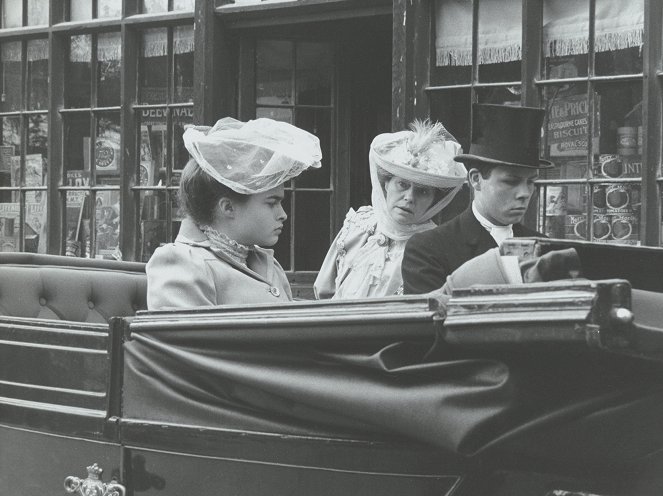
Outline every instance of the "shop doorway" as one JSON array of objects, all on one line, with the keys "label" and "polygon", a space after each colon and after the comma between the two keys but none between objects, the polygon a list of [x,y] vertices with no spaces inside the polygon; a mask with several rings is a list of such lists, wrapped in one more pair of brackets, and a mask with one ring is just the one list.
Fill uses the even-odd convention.
[{"label": "shop doorway", "polygon": [[265,117],[286,121],[307,130],[320,138],[323,155],[322,169],[306,173],[287,185],[284,205],[290,220],[275,249],[277,259],[290,274],[294,289],[304,292],[299,296],[309,296],[310,286],[321,263],[349,208],[370,204],[370,182],[368,164],[368,152],[371,141],[377,134],[390,131],[391,122],[391,77],[392,35],[391,16],[377,16],[358,20],[347,19],[324,23],[305,23],[295,26],[281,26],[242,35],[240,42],[239,99],[239,114],[242,119]]}]

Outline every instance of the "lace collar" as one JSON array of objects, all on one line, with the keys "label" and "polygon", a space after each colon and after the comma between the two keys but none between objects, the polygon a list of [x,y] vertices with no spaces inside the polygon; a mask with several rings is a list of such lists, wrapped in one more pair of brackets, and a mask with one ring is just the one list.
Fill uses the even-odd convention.
[{"label": "lace collar", "polygon": [[230,238],[225,234],[205,225],[200,226],[201,231],[205,234],[213,248],[219,249],[233,260],[238,263],[245,266],[247,265],[247,259],[251,249],[250,247],[242,244]]}]

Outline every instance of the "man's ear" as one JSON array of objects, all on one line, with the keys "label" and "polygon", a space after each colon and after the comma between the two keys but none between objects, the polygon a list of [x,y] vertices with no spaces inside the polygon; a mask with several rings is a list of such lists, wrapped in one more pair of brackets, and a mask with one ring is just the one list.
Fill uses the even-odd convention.
[{"label": "man's ear", "polygon": [[233,203],[231,199],[226,197],[221,197],[217,203],[216,209],[219,216],[226,218],[234,218],[235,214],[235,208]]},{"label": "man's ear", "polygon": [[482,177],[480,171],[476,168],[471,168],[468,172],[468,181],[470,185],[474,191],[481,191],[481,179]]}]

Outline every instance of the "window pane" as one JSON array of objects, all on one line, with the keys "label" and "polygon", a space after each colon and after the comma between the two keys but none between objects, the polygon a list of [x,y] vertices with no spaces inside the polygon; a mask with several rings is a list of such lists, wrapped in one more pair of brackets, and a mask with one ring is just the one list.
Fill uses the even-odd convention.
[{"label": "window pane", "polygon": [[21,53],[21,42],[9,42],[1,44],[0,57],[2,62],[1,67],[3,85],[2,92],[2,98],[0,98],[0,111],[14,111],[22,108],[22,100]]},{"label": "window pane", "polygon": [[180,26],[173,29],[173,37],[175,90],[174,102],[193,102],[194,44],[194,35],[193,26]]},{"label": "window pane", "polygon": [[48,72],[49,44],[47,39],[42,40],[30,40],[27,45],[28,93],[28,110],[39,110],[48,108]]},{"label": "window pane", "polygon": [[160,244],[167,242],[166,215],[167,202],[165,192],[161,191],[140,191],[140,219],[139,248],[138,255],[140,261],[147,262],[154,251]]},{"label": "window pane", "polygon": [[472,2],[459,2],[455,0],[438,0],[435,5],[435,34],[436,64],[432,70],[431,81],[432,85],[462,84],[470,82],[472,77],[472,25],[473,21]]},{"label": "window pane", "polygon": [[454,90],[437,91],[430,93],[431,111],[431,119],[441,122],[445,127],[458,141],[466,152],[468,151],[471,137],[470,120],[471,110],[471,94],[469,89],[458,89]]},{"label": "window pane", "polygon": [[20,27],[23,25],[22,0],[3,0],[2,5],[2,28],[7,28]]},{"label": "window pane", "polygon": [[262,117],[284,122],[291,123],[293,122],[293,110],[288,108],[274,108],[256,107],[256,118],[262,118]]},{"label": "window pane", "polygon": [[142,35],[142,51],[139,60],[139,90],[141,103],[165,103],[167,99],[168,87],[167,28],[145,30]]},{"label": "window pane", "polygon": [[95,171],[97,175],[106,175],[119,176],[121,158],[120,145],[120,138],[121,134],[119,113],[106,113],[98,118],[96,127],[95,158]]},{"label": "window pane", "polygon": [[185,130],[185,126],[193,124],[193,107],[185,107],[181,108],[173,108],[173,171],[181,171],[189,160],[189,154],[184,145],[182,137]]},{"label": "window pane", "polygon": [[293,43],[288,41],[258,40],[256,50],[256,96],[258,105],[289,105],[293,103]]},{"label": "window pane", "polygon": [[66,118],[64,129],[64,171],[70,171],[68,170],[88,171],[89,178],[91,145],[90,142],[90,117],[86,114],[80,115],[71,115]]},{"label": "window pane", "polygon": [[142,109],[140,120],[140,161],[139,182],[140,186],[156,185],[160,183],[164,186],[166,178],[165,173],[167,147],[167,132],[166,109]]},{"label": "window pane", "polygon": [[[89,191],[80,189],[67,191],[65,197],[65,222],[64,251],[66,256],[83,257],[91,257],[89,210]],[[89,187],[90,183],[89,170],[84,170],[66,170],[67,185],[77,187]]]},{"label": "window pane", "polygon": [[[542,141],[542,155],[555,163],[556,167],[542,171],[540,178],[553,179],[574,179],[588,177],[589,131],[590,133],[589,103],[586,84],[577,84],[546,87],[544,94],[546,113],[544,128],[544,137]],[[598,135],[598,129],[594,127],[594,141],[596,145]]]},{"label": "window pane", "polygon": [[167,195],[168,196],[171,210],[171,237],[169,241],[173,242],[177,236],[181,225],[181,221],[183,216],[179,208],[178,196],[176,191],[168,190]]},{"label": "window pane", "polygon": [[24,231],[24,251],[35,253],[47,253],[47,234],[47,208],[46,195],[44,193],[41,201],[36,203],[26,203]]},{"label": "window pane", "polygon": [[20,246],[19,243],[19,212],[20,204],[16,202],[3,203],[0,203],[0,252],[12,252],[19,251]]},{"label": "window pane", "polygon": [[143,13],[150,13],[167,12],[168,8],[168,0],[143,0]]},{"label": "window pane", "polygon": [[297,188],[330,188],[331,152],[331,125],[332,117],[330,109],[305,109],[299,108],[296,112],[296,126],[313,134],[319,138],[322,152],[322,166],[318,169],[309,169],[296,179]]},{"label": "window pane", "polygon": [[477,88],[478,103],[498,104],[502,104],[520,106],[521,96],[521,86],[509,86],[507,87],[499,87]]},{"label": "window pane", "polygon": [[82,21],[92,19],[92,0],[70,0],[70,21]]},{"label": "window pane", "polygon": [[611,184],[594,184],[592,190],[592,212],[593,216],[592,229],[592,240],[601,242],[625,244],[639,244],[639,235],[641,204],[641,187],[637,184]]},{"label": "window pane", "polygon": [[[2,139],[0,145],[0,185],[5,187],[16,186],[17,184],[16,172],[20,166],[21,141],[20,126],[20,117],[5,117],[0,119],[2,126]],[[7,191],[0,191],[0,202],[11,202],[14,196],[13,192]]]},{"label": "window pane", "polygon": [[276,245],[272,247],[274,250],[274,256],[279,263],[286,271],[293,270],[291,257],[292,235],[292,197],[293,199],[292,191],[286,190],[282,205],[288,217],[283,226],[283,230]]},{"label": "window pane", "polygon": [[597,75],[632,74],[642,73],[642,52],[643,34],[644,0],[631,0],[627,2],[616,2],[612,0],[596,0],[595,47],[595,71]]},{"label": "window pane", "polygon": [[330,105],[334,62],[332,46],[326,43],[298,43],[296,49],[297,53],[296,68],[297,104],[318,105]]},{"label": "window pane", "polygon": [[[46,183],[46,177],[48,169],[48,124],[47,115],[43,114],[37,114],[28,116],[28,134],[27,153],[25,161],[24,178],[24,183],[26,187],[35,186],[44,186]],[[31,202],[40,203],[45,200],[46,193],[41,191],[35,191],[26,193],[26,202]]]},{"label": "window pane", "polygon": [[190,11],[194,9],[195,4],[195,0],[174,0],[173,3],[173,10],[177,11],[178,10],[188,10]]},{"label": "window pane", "polygon": [[330,204],[330,192],[307,192],[297,191],[295,199],[295,270],[318,270],[331,243],[330,230],[331,209]]},{"label": "window pane", "polygon": [[478,61],[479,67],[479,81],[484,82],[517,81],[521,80],[522,9],[522,0],[505,0],[501,1],[489,0],[479,0],[479,7]]},{"label": "window pane", "polygon": [[599,119],[596,124],[600,131],[600,137],[598,155],[595,155],[593,171],[596,177],[641,177],[642,159],[642,82],[633,82],[631,83],[603,84],[596,86],[597,100],[600,104]]},{"label": "window pane", "polygon": [[77,35],[70,38],[70,49],[68,67],[65,73],[65,106],[71,108],[90,107],[91,103],[91,35]]},{"label": "window pane", "polygon": [[543,45],[545,73],[545,77],[550,79],[567,78],[587,75],[588,59],[587,53],[589,44],[589,0],[578,0],[571,2],[556,0],[546,0],[543,5]]},{"label": "window pane", "polygon": [[97,106],[103,107],[120,105],[121,85],[120,87],[121,64],[121,35],[118,31],[117,33],[103,33],[98,36],[97,47]]},{"label": "window pane", "polygon": [[96,223],[95,242],[95,258],[99,258],[115,260],[121,259],[121,254],[119,250],[119,240],[120,224],[119,209],[120,191],[97,191],[95,201],[95,219]]},{"label": "window pane", "polygon": [[544,201],[543,212],[539,220],[540,224],[545,222],[545,226],[541,225],[539,227],[547,236],[562,239],[587,239],[587,188],[585,184],[575,185],[545,185],[540,193],[539,198]]},{"label": "window pane", "polygon": [[121,15],[122,0],[98,0],[97,11],[97,18],[105,18],[120,17]]},{"label": "window pane", "polygon": [[48,17],[49,15],[49,4],[48,0],[28,0],[28,20],[27,24],[31,26],[40,25],[48,25],[49,21]]}]

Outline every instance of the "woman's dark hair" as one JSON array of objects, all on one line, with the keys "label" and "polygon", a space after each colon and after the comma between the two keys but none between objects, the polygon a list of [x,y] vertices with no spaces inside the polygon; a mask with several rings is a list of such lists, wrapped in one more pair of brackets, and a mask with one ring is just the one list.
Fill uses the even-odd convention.
[{"label": "woman's dark hair", "polygon": [[239,194],[217,181],[203,170],[195,160],[190,159],[184,168],[181,176],[178,196],[182,213],[191,217],[196,224],[201,225],[213,223],[213,212],[221,198],[228,198],[235,202],[242,203],[246,201],[249,195]]}]

